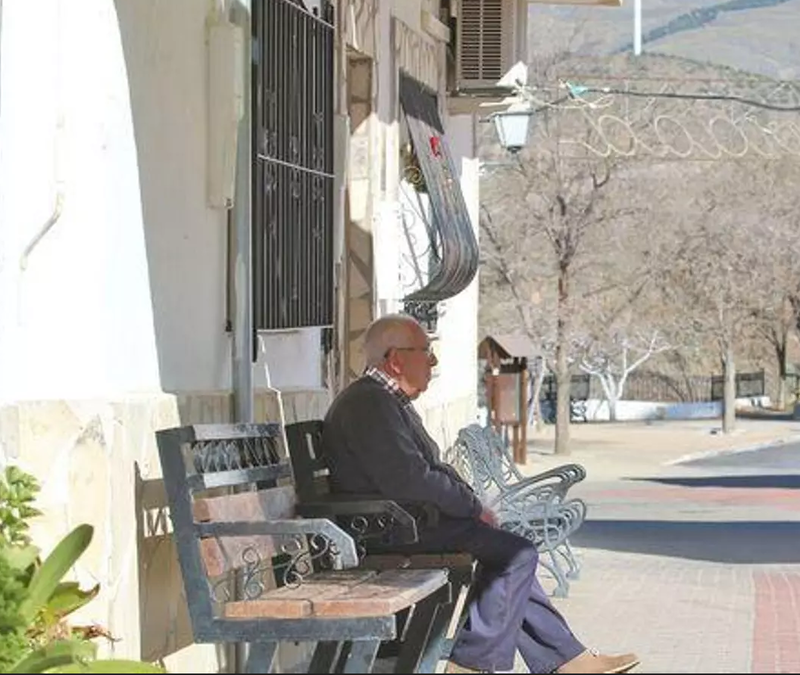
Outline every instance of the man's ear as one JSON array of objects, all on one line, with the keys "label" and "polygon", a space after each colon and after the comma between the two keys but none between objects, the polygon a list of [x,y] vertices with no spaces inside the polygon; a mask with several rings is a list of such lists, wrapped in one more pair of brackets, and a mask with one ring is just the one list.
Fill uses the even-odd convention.
[{"label": "man's ear", "polygon": [[385,368],[389,374],[394,375],[398,375],[401,370],[400,365],[397,358],[397,351],[392,351],[388,356],[385,361]]}]

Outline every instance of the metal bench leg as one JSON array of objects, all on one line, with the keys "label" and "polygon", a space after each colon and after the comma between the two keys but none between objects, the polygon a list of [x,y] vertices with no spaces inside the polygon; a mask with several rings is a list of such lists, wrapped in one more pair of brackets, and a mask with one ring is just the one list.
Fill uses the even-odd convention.
[{"label": "metal bench leg", "polygon": [[277,642],[258,642],[249,644],[249,650],[245,670],[246,673],[271,673],[272,667],[277,648]]},{"label": "metal bench leg", "polygon": [[344,657],[341,661],[341,672],[346,673],[370,673],[373,669],[378,649],[380,645],[380,640],[376,639],[369,639],[367,640],[359,640],[349,643],[347,653],[341,655]]},{"label": "metal bench leg", "polygon": [[339,657],[342,646],[340,642],[332,641],[318,641],[314,649],[313,654],[307,669],[307,673],[330,673],[335,672],[334,665]]},{"label": "metal bench leg", "polygon": [[474,595],[473,591],[474,569],[472,565],[468,569],[461,568],[451,571],[450,577],[453,589],[458,589],[452,600],[451,625],[453,616],[457,610],[459,614],[452,629],[452,638],[446,633],[441,643],[441,652],[439,658],[443,660],[448,660],[455,642],[461,630],[469,617],[469,607]]},{"label": "metal bench leg", "polygon": [[567,539],[558,548],[559,552],[566,561],[569,569],[566,574],[566,577],[571,580],[578,580],[580,577],[580,565]]},{"label": "metal bench leg", "polygon": [[[450,604],[442,604],[438,605],[432,624],[427,644],[420,658],[417,673],[435,673],[438,660],[449,657],[449,651],[452,647],[452,642],[448,644],[447,637],[447,631],[452,619],[454,602]],[[447,645],[448,651],[445,657],[444,651]]]},{"label": "metal bench leg", "polygon": [[442,649],[452,611],[451,589],[449,585],[443,587],[417,604],[411,617],[403,645],[397,660],[394,673],[418,673],[435,672],[435,667],[442,654]]},{"label": "metal bench leg", "polygon": [[554,597],[568,598],[569,590],[569,583],[566,576],[561,568],[553,551],[546,551],[550,557],[551,562],[546,561],[540,555],[539,564],[550,572],[556,578],[557,585],[553,592]]},{"label": "metal bench leg", "polygon": [[379,649],[377,658],[380,659],[397,657],[399,653],[407,629],[409,618],[411,615],[411,607],[397,612],[396,616],[397,638],[394,640],[382,643]]}]

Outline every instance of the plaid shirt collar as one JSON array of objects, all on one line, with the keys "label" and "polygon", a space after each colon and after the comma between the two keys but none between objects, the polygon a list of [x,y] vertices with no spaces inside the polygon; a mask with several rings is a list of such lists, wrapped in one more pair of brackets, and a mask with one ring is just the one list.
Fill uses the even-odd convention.
[{"label": "plaid shirt collar", "polygon": [[411,400],[400,388],[396,381],[383,371],[371,365],[365,372],[365,376],[369,377],[381,384],[385,389],[391,393],[400,401],[403,406],[411,406]]}]

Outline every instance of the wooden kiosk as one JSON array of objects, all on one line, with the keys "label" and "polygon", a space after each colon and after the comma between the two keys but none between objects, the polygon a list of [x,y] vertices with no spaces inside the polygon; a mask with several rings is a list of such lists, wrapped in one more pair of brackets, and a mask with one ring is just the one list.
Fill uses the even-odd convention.
[{"label": "wooden kiosk", "polygon": [[478,358],[485,363],[483,378],[489,415],[487,422],[501,432],[510,428],[514,461],[518,464],[527,464],[527,410],[528,388],[528,359],[535,354],[535,349],[529,339],[523,336],[496,335],[485,337],[478,345]]}]

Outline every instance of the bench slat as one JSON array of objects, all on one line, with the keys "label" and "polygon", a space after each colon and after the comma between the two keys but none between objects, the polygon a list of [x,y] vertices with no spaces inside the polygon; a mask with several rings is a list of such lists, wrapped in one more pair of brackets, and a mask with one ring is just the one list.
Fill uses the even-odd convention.
[{"label": "bench slat", "polygon": [[267,560],[277,554],[276,547],[271,536],[258,536],[254,537],[226,537],[201,539],[199,543],[200,554],[206,569],[206,573],[211,577],[216,577],[244,566],[243,557],[246,551],[253,549],[258,552],[259,559]]},{"label": "bench slat", "polygon": [[[249,492],[205,498],[195,498],[193,505],[195,522],[262,522],[270,520],[293,518],[295,510],[296,496],[293,486],[289,485],[255,492]],[[227,536],[202,538],[199,544],[201,556],[208,575],[214,577],[241,567],[245,550],[254,549],[262,560],[266,560],[278,553],[271,536],[257,535],[248,537],[242,536]]]},{"label": "bench slat", "polygon": [[340,572],[315,574],[297,588],[285,587],[270,591],[257,600],[225,603],[224,613],[227,618],[296,618],[311,617],[326,618],[370,617],[391,615],[420,601],[447,583],[447,573],[442,570],[390,570],[382,572],[358,571],[345,576]]},{"label": "bench slat", "polygon": [[446,584],[448,579],[447,572],[443,570],[389,570],[380,574],[375,582],[364,583],[352,589],[346,598],[324,599],[320,602],[314,602],[315,613],[319,616],[338,616],[342,617],[355,614],[370,616],[393,614],[422,600]]},{"label": "bench slat", "polygon": [[391,553],[381,554],[369,553],[362,561],[362,566],[368,569],[374,569],[378,570],[389,569],[420,568],[424,569],[433,568],[451,568],[468,567],[474,562],[470,553],[416,554],[403,554]]},{"label": "bench slat", "polygon": [[[358,585],[368,582],[377,576],[377,572],[359,569],[332,573],[316,573],[305,578],[300,586],[296,587],[287,586],[269,591],[256,600],[231,602],[226,604],[225,611],[226,616],[235,617],[247,617],[262,616],[261,611],[269,612],[265,616],[284,618],[305,618],[314,616],[313,603],[345,595]],[[257,607],[263,602],[267,609]]]},{"label": "bench slat", "polygon": [[296,494],[292,485],[288,485],[265,490],[253,491],[234,494],[203,498],[195,498],[193,505],[194,515],[196,522],[230,522],[234,521],[255,522],[261,522],[267,520],[292,518],[295,514]]}]

